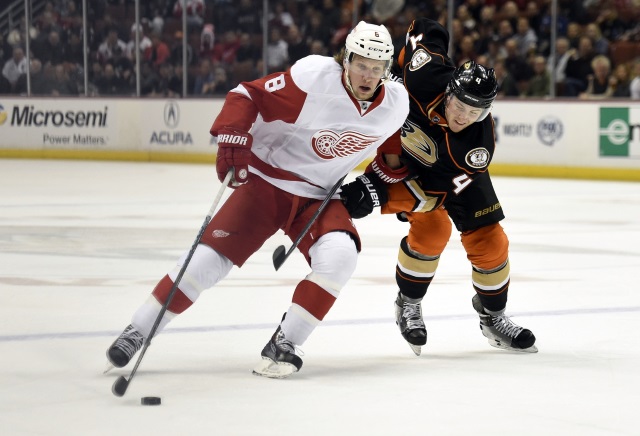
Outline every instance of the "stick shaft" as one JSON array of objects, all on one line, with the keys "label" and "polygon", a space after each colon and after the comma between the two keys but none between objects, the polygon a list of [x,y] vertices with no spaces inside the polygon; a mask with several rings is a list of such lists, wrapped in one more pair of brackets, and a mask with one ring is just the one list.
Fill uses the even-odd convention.
[{"label": "stick shaft", "polygon": [[293,244],[282,257],[281,254],[282,250],[279,246],[274,253],[273,261],[275,269],[278,270],[280,267],[299,244],[328,203],[339,188],[346,177],[345,175],[335,183],[314,214],[310,219]]},{"label": "stick shaft", "polygon": [[232,176],[232,171],[229,171],[226,176],[214,200],[195,240],[182,266],[170,291],[156,318],[148,337],[139,355],[135,365],[130,374],[127,385],[131,382],[153,338],[164,315],[178,288],[178,286],[186,270],[207,226],[211,220],[213,215]]}]

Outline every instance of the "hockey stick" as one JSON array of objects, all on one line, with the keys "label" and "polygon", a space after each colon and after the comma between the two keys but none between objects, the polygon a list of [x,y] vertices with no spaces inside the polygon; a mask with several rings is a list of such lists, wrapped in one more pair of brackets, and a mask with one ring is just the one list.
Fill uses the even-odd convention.
[{"label": "hockey stick", "polygon": [[113,394],[121,398],[124,395],[136,372],[151,342],[164,315],[178,288],[179,283],[186,270],[207,226],[208,226],[226,188],[232,177],[233,171],[229,171],[222,183],[222,185],[218,192],[199,232],[187,256],[165,301],[154,323],[147,339],[145,342],[137,361],[127,380],[124,376],[120,376],[114,383],[112,387]]},{"label": "hockey stick", "polygon": [[337,182],[333,186],[316,211],[291,247],[286,252],[283,244],[274,250],[273,257],[273,263],[276,270],[278,270],[301,241],[322,211],[342,184],[343,180],[346,178],[346,174]]}]

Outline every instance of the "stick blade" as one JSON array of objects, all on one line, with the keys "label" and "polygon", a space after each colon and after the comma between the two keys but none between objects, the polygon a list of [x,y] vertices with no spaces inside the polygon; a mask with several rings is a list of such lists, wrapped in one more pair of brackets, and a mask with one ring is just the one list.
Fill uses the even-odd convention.
[{"label": "stick blade", "polygon": [[112,387],[112,393],[116,396],[121,397],[125,394],[128,387],[128,383],[127,379],[123,376],[121,376],[117,378]]},{"label": "stick blade", "polygon": [[273,255],[273,263],[276,271],[281,267],[284,262],[286,258],[286,252],[285,248],[282,244],[274,250]]}]

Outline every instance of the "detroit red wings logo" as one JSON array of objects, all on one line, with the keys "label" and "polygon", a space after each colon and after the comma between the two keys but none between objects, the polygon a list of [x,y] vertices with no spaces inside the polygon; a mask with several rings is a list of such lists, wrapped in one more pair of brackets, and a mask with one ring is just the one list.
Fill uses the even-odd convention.
[{"label": "detroit red wings logo", "polygon": [[377,141],[380,137],[367,136],[357,132],[349,131],[339,134],[329,130],[319,130],[312,138],[312,146],[317,155],[324,159],[330,159],[347,156],[358,153],[365,149],[373,143]]}]

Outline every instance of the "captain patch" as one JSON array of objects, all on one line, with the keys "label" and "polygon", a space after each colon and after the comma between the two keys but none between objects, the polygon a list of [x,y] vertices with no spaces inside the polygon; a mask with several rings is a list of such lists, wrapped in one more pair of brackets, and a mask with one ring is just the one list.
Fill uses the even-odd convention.
[{"label": "captain patch", "polygon": [[431,57],[424,49],[416,50],[412,56],[409,68],[410,71],[415,71],[417,70],[427,63],[431,61]]}]

